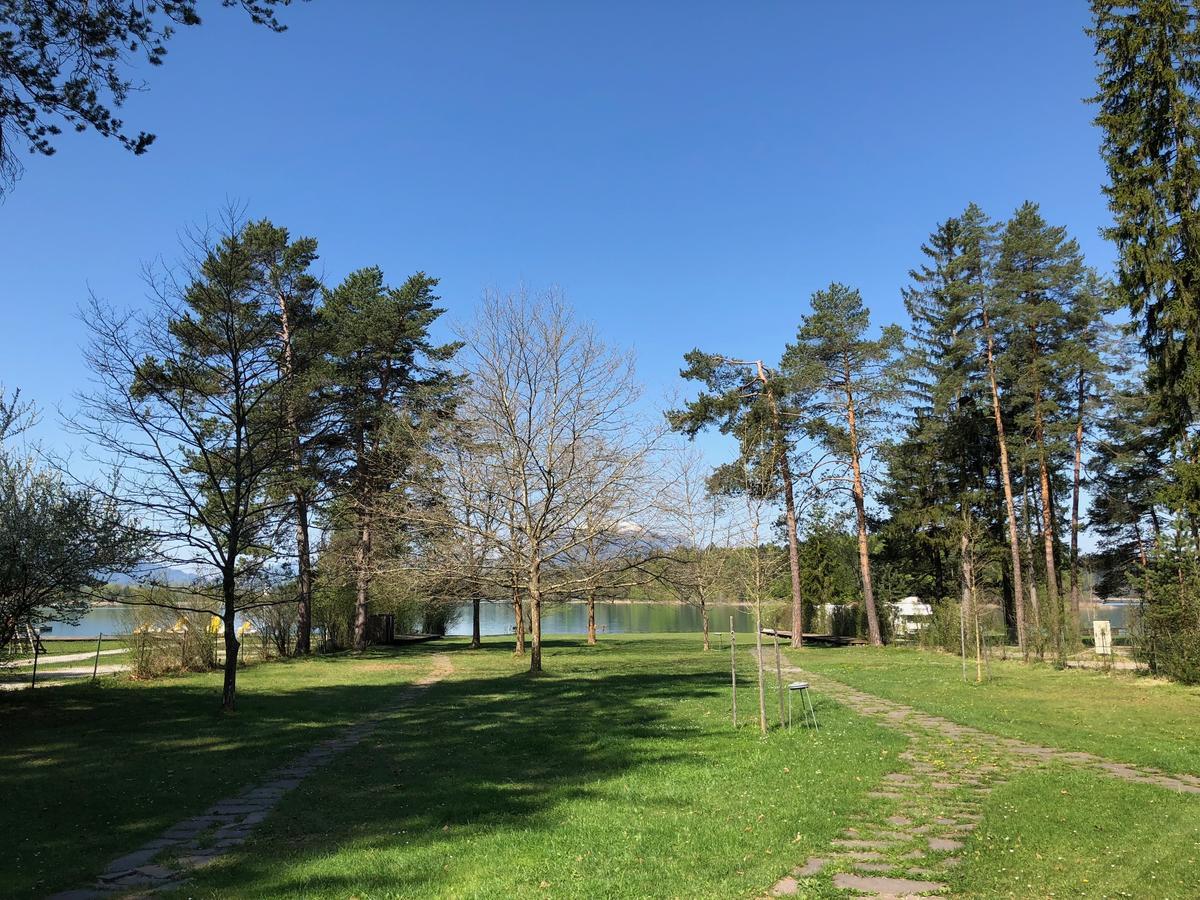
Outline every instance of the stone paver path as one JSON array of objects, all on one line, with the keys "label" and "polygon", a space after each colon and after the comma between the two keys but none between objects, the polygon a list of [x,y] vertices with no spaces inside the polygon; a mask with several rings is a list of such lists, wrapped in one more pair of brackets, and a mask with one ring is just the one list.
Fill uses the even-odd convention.
[{"label": "stone paver path", "polygon": [[1127,780],[1200,795],[1200,778],[1190,775],[1169,775],[1157,769],[1111,761],[1091,754],[1050,748],[992,734],[914,709],[910,706],[870,695],[837,681],[789,665],[786,673],[806,679],[815,690],[908,736],[909,747],[899,755],[903,769],[885,776],[881,785],[868,795],[879,802],[850,822],[828,851],[800,866],[771,889],[772,896],[798,895],[805,879],[831,873],[834,886],[873,898],[902,898],[947,895],[944,880],[949,869],[959,864],[965,839],[982,818],[983,799],[996,787],[1026,769],[1058,762]]},{"label": "stone paver path", "polygon": [[186,881],[190,870],[209,864],[244,842],[286,794],[295,788],[308,776],[372,734],[388,714],[412,702],[424,689],[449,675],[453,669],[449,656],[438,654],[431,671],[401,691],[393,703],[343,731],[340,735],[322,742],[240,794],[218,802],[202,813],[177,823],[155,839],[110,863],[91,887],[54,894],[49,900],[84,900],[88,898],[111,898],[124,895],[152,896],[156,891],[178,887]]}]

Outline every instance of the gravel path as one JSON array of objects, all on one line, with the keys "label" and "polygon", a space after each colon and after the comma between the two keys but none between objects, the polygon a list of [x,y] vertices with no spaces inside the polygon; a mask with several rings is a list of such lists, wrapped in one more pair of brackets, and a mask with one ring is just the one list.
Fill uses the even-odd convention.
[{"label": "gravel path", "polygon": [[451,674],[453,666],[449,656],[438,654],[431,671],[401,691],[394,702],[363,721],[347,728],[338,736],[322,742],[240,794],[218,802],[201,814],[178,822],[157,838],[109,863],[93,885],[53,895],[49,900],[89,900],[123,895],[152,896],[159,890],[176,888],[186,881],[191,870],[211,863],[243,843],[284,797],[307,777],[329,763],[341,753],[357,745],[374,732],[388,714],[414,701],[426,688]]},{"label": "gravel path", "polygon": [[[43,654],[38,659],[39,666],[86,660],[93,660],[97,655],[96,650],[67,654]],[[116,649],[100,650],[99,655],[104,656],[124,654],[129,652],[129,648],[114,648]],[[33,657],[15,661],[9,664],[14,667],[32,667],[35,661]]]},{"label": "gravel path", "polygon": [[1200,795],[1200,778],[1190,775],[1171,775],[1154,768],[1114,762],[1091,754],[1045,747],[975,729],[861,691],[826,677],[790,666],[785,671],[810,683],[814,690],[907,735],[911,743],[899,756],[903,770],[885,776],[882,785],[868,795],[879,802],[848,825],[823,856],[809,859],[771,889],[772,896],[799,894],[803,879],[831,871],[834,886],[876,898],[906,898],[927,895],[945,895],[947,870],[959,864],[965,839],[982,818],[983,799],[994,789],[1024,770],[1057,762],[1130,781]]},{"label": "gravel path", "polygon": [[[101,676],[117,674],[130,670],[132,666],[125,664],[105,664],[94,667],[92,666],[51,668],[38,671],[37,689],[59,686],[85,679],[89,679],[94,675]],[[19,675],[22,681],[7,681],[0,683],[0,690],[11,691],[31,689],[31,672],[9,673],[5,675]]]}]

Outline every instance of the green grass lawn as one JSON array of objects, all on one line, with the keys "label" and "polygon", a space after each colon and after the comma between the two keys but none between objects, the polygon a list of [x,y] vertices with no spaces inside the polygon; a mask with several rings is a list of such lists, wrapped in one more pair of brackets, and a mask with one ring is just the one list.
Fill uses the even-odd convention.
[{"label": "green grass lawn", "polygon": [[453,659],[455,674],[391,720],[370,739],[288,796],[250,843],[201,874],[182,895],[202,897],[754,897],[835,836],[904,746],[900,737],[818,698],[821,730],[774,731],[765,741],[749,723],[755,704],[749,668],[738,704],[747,724],[736,733],[729,724],[728,656],[699,651],[695,637],[604,637],[595,649],[574,638],[547,641],[546,675],[531,679],[509,652],[509,642],[488,642],[483,651],[467,651],[461,642],[439,644]]},{"label": "green grass lawn", "polygon": [[[242,672],[239,712],[229,717],[218,712],[219,673],[137,682],[122,679],[0,696],[0,829],[7,852],[0,868],[4,896],[36,896],[87,883],[112,859],[261,777],[335,731],[392,702],[400,688],[431,669],[435,653],[453,661],[453,674],[386,718],[376,732],[288,794],[247,843],[196,875],[179,897],[755,897],[810,855],[821,855],[853,815],[876,801],[866,797],[905,746],[903,737],[816,694],[821,730],[779,731],[761,739],[752,723],[757,705],[748,655],[739,671],[741,729],[729,725],[728,654],[702,652],[690,635],[603,636],[597,648],[571,637],[546,641],[545,675],[531,679],[504,639],[473,652],[459,639],[353,655],[250,666]],[[1200,798],[1063,768],[1022,774],[990,795],[950,886],[961,897],[1189,896],[1200,851]],[[954,658],[908,651],[850,649],[793,653],[797,662],[861,687],[999,733],[1182,771],[1196,771],[1196,691],[1142,679],[994,664],[991,684],[962,685]],[[817,886],[806,897],[832,896],[832,887]],[[778,704],[771,693],[767,709],[774,724]]]},{"label": "green grass lawn", "polygon": [[1167,771],[1200,774],[1200,688],[1182,686],[1142,676],[1081,670],[1057,670],[1047,665],[1026,665],[1013,661],[992,661],[991,680],[980,685],[962,681],[960,659],[946,654],[898,648],[807,649],[789,654],[797,664],[879,696],[898,701],[988,731],[1061,748],[1091,752],[1110,759],[1159,767]]},{"label": "green grass lawn", "polygon": [[117,677],[77,685],[0,694],[0,828],[6,853],[0,867],[0,895],[38,896],[94,878],[109,860],[136,847],[181,819],[198,812],[346,724],[390,700],[400,686],[428,670],[428,650],[420,646],[400,654],[371,654],[364,658],[335,657],[248,667],[239,674],[239,711],[230,717],[219,712],[221,674],[187,675],[140,683]]},{"label": "green grass lawn", "polygon": [[1053,897],[1070,898],[1183,898],[1197,896],[1197,866],[1200,861],[1200,798],[1060,768],[1051,771],[1024,774],[997,790],[985,803],[983,823],[967,842],[964,862],[950,882],[954,892],[965,896],[1003,898]]}]

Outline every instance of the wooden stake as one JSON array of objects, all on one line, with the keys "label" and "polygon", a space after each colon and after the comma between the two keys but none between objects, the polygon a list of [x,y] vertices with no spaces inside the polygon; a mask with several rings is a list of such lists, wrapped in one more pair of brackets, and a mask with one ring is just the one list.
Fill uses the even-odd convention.
[{"label": "wooden stake", "polygon": [[965,621],[965,598],[960,604],[960,631],[961,651],[962,673],[962,680],[967,682],[966,664]]},{"label": "wooden stake", "polygon": [[734,620],[732,616],[730,618],[730,639],[731,663],[732,716],[733,725],[736,729],[738,723],[737,714],[736,671],[736,633],[734,629]]},{"label": "wooden stake", "polygon": [[779,644],[777,630],[773,635],[777,681],[779,709],[779,715],[780,727],[784,728],[784,708],[785,704],[784,699],[784,686],[782,681],[781,666],[781,654]]}]

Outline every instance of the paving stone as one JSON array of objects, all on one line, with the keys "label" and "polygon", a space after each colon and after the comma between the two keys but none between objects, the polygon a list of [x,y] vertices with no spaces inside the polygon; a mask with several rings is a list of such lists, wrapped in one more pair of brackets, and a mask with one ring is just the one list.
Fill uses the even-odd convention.
[{"label": "paving stone", "polygon": [[929,840],[930,849],[937,851],[951,851],[960,849],[964,846],[962,842],[946,838],[940,838],[934,837]]},{"label": "paving stone", "polygon": [[787,876],[777,882],[770,892],[775,896],[785,896],[798,894],[799,885],[796,879],[790,876]]},{"label": "paving stone", "polygon": [[118,858],[110,863],[105,875],[101,875],[102,879],[112,872],[114,876],[135,869],[148,863],[160,853],[163,848],[157,847],[144,848],[145,847]]},{"label": "paving stone", "polygon": [[901,826],[907,826],[912,824],[911,820],[901,815],[895,815],[887,818],[886,821],[892,825]]},{"label": "paving stone", "polygon": [[945,885],[941,883],[883,876],[865,876],[848,873],[838,873],[834,878],[835,887],[887,896],[900,896],[945,890]]},{"label": "paving stone", "polygon": [[819,873],[826,864],[826,859],[815,857],[810,857],[804,865],[793,870],[792,875],[799,878],[810,877]]},{"label": "paving stone", "polygon": [[217,853],[207,854],[202,853],[181,857],[177,860],[178,864],[190,869],[200,868],[210,864],[220,858],[220,854]]},{"label": "paving stone", "polygon": [[864,838],[871,840],[879,840],[897,842],[905,842],[913,839],[914,835],[904,832],[900,832],[889,830],[876,828],[870,830],[863,835]]}]

